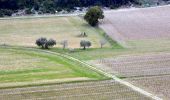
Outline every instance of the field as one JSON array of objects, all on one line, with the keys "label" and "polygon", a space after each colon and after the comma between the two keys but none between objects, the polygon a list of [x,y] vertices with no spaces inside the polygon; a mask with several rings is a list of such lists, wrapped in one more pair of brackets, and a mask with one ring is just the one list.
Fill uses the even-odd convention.
[{"label": "field", "polygon": [[105,58],[101,56],[96,59],[92,59],[88,62],[92,64],[98,68],[108,73],[110,73],[135,85],[164,99],[169,100],[170,96],[169,87],[170,81],[169,77],[170,73],[170,56],[169,52],[170,48],[170,33],[169,35],[170,27],[170,16],[169,9],[170,11],[170,6],[162,6],[164,7],[159,7],[135,9],[125,9],[114,11],[109,11],[105,12],[105,19],[100,23],[100,27],[113,39],[117,41],[120,44],[126,48],[117,50],[119,49],[113,51],[108,54],[108,52],[105,54],[109,55]]},{"label": "field", "polygon": [[170,81],[170,76],[168,75],[164,75],[166,76],[159,76],[147,77],[137,78],[127,79],[128,81],[142,88],[144,88],[144,89],[154,93],[165,100],[169,100],[170,96],[170,92],[169,87],[170,89],[170,83],[169,85]]},{"label": "field", "polygon": [[[77,16],[73,17],[59,17],[35,18],[7,19],[1,19],[0,22],[0,43],[3,44],[18,46],[27,46],[32,47],[36,46],[35,43],[36,39],[40,38],[41,37],[52,38],[56,40],[58,42],[57,47],[61,47],[61,45],[59,43],[64,40],[68,40],[69,45],[67,46],[70,48],[79,48],[80,46],[80,41],[83,40],[89,40],[92,42],[92,46],[93,48],[100,47],[99,41],[102,39],[105,39],[99,34],[104,34],[102,33],[104,32],[99,29],[90,27],[83,19]],[[84,32],[87,32],[85,33],[89,36],[87,37],[79,37],[80,34]],[[105,46],[108,47],[110,46],[109,43]]]},{"label": "field", "polygon": [[89,82],[65,84],[57,85],[46,86],[40,87],[31,87],[25,88],[11,89],[1,90],[0,93],[0,99],[6,99],[11,100],[15,99],[16,100],[20,99],[25,100],[37,100],[41,99],[46,100],[69,100],[87,100],[91,99],[100,100],[108,100],[112,99],[117,100],[140,100],[152,100],[148,98],[136,92],[135,92],[128,88],[112,80],[109,80],[107,81]]},{"label": "field", "polygon": [[106,18],[103,20],[100,26],[100,27],[106,31],[109,36],[116,40],[123,45],[133,48],[140,48],[144,49],[145,48],[154,48],[153,50],[154,52],[154,49],[170,48],[168,44],[170,43],[169,39],[170,37],[169,30],[170,32],[170,20],[169,22],[170,17],[169,14],[170,6],[164,6],[162,7],[148,8],[136,9],[126,10],[122,10],[106,12],[105,15]]},{"label": "field", "polygon": [[[83,20],[81,16],[59,17],[46,17],[38,18],[34,17],[13,19],[4,18],[0,19],[0,88],[0,99],[6,99],[10,100],[15,99],[17,100],[24,99],[30,100],[35,99],[69,100],[77,100],[81,99],[85,100],[89,99],[106,100],[110,99],[119,100],[149,100],[150,98],[145,97],[146,92],[153,93],[151,97],[155,95],[168,100],[170,92],[169,92],[170,58],[170,37],[169,33],[170,29],[169,14],[170,6],[165,6],[163,7],[147,8],[124,10],[105,11],[105,19],[101,20],[99,27],[91,27]],[[54,38],[58,43],[55,47],[48,50],[42,50],[36,47],[35,43],[36,39],[41,37]],[[85,50],[80,49],[80,40],[88,40],[92,42],[92,47]],[[63,40],[68,40],[69,44],[67,49],[62,50],[60,43]],[[135,86],[145,90],[145,96],[138,92],[134,91]],[[108,42],[102,49],[100,46],[99,41],[104,38]],[[88,36],[83,38],[79,36],[82,32],[86,32]],[[114,75],[119,79],[126,82],[125,84],[120,82],[113,77]],[[110,80],[111,78],[104,76],[107,74],[111,74],[114,80]],[[135,85],[134,87],[127,85],[125,85],[131,83]],[[104,75],[100,72],[103,71],[107,73]],[[70,48],[75,48],[72,52]]]},{"label": "field", "polygon": [[99,68],[113,74],[116,74],[123,77],[139,77],[154,76],[169,75],[170,73],[170,54],[168,53],[160,53],[156,54],[140,55],[130,55],[118,56],[113,58],[109,58],[101,59],[97,61],[92,61],[92,63],[96,64],[98,67]]},{"label": "field", "polygon": [[49,84],[67,82],[77,81],[96,80],[103,79],[107,79],[106,77],[96,72],[89,69],[85,66],[79,63],[57,55],[46,53],[42,51],[30,50],[29,49],[23,50],[22,48],[14,49],[0,48],[1,55],[0,58],[0,88],[10,87],[25,86],[34,85]]}]

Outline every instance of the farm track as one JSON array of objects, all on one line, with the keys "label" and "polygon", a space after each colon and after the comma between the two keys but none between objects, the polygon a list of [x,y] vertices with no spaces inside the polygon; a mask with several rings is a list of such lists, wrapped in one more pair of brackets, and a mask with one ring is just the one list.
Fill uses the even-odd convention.
[{"label": "farm track", "polygon": [[[21,49],[25,49],[30,50],[28,49],[38,51],[45,52],[56,55],[61,56],[74,61],[78,61],[77,62],[87,66],[89,68],[93,70],[101,73],[109,77],[112,77],[113,79],[114,80],[120,84],[126,86],[126,87],[131,89],[131,90],[141,94],[142,96],[142,94],[147,97],[151,99],[151,98],[155,100],[162,100],[162,99],[146,91],[131,84],[123,80],[122,80],[115,76],[107,73],[103,71],[88,64],[75,58],[71,57],[67,55],[62,54],[54,52],[42,50],[30,48],[19,48]],[[16,47],[5,47],[8,48],[18,48]]]}]

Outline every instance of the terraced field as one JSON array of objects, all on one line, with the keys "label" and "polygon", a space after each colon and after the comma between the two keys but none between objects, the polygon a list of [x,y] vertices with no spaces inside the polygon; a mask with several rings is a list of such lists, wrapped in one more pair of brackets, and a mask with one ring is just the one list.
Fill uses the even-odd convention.
[{"label": "terraced field", "polygon": [[91,100],[91,99],[96,100],[108,100],[112,99],[117,100],[151,100],[151,99],[144,96],[136,92],[135,92],[128,88],[112,80],[110,82],[109,80],[107,81],[89,82],[65,84],[57,85],[46,86],[40,87],[36,87],[20,88],[12,89],[0,90],[0,99],[14,100],[20,100],[18,99],[27,100],[50,100]]}]

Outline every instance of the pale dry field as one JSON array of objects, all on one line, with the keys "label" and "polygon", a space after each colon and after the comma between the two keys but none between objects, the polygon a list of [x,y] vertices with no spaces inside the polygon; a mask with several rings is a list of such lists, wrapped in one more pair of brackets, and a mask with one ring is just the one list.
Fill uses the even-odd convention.
[{"label": "pale dry field", "polygon": [[145,97],[145,96],[130,89],[112,80],[108,80],[109,81],[86,82],[78,83],[63,84],[47,86],[31,87],[22,88],[10,89],[1,89],[0,92],[0,99],[14,100],[37,100],[41,99],[46,100],[86,100],[128,100],[152,100],[149,98]]},{"label": "pale dry field", "polygon": [[[5,44],[19,46],[36,46],[35,43],[36,39],[40,38],[41,37],[45,37],[49,39],[52,38],[56,40],[58,42],[57,47],[61,47],[62,46],[58,43],[64,40],[68,40],[69,45],[67,46],[70,48],[79,48],[80,46],[80,41],[83,40],[89,40],[92,42],[92,46],[93,48],[98,47],[100,47],[99,41],[104,38],[98,34],[101,32],[101,31],[95,28],[90,27],[83,19],[77,16],[78,17],[63,17],[35,18],[15,19],[1,19],[0,22],[0,44]],[[89,37],[78,37],[82,32],[86,32],[88,36]],[[106,45],[109,46],[109,44]]]},{"label": "pale dry field", "polygon": [[118,75],[125,77],[141,77],[165,75],[170,75],[170,54],[168,53],[157,53],[157,54],[135,55],[125,55],[119,56],[112,58],[101,59],[96,61],[92,61],[92,63],[96,65],[99,68],[106,71],[107,72]]},{"label": "pale dry field", "polygon": [[58,63],[58,64],[54,62],[49,60],[47,56],[47,58],[45,57],[41,57],[38,53],[34,52],[27,53],[29,52],[27,51],[17,51],[13,49],[7,49],[1,48],[0,51],[0,70],[3,71],[11,71],[22,70],[26,70],[42,68],[46,68],[54,66],[60,66],[62,67],[63,65]]},{"label": "pale dry field", "polygon": [[[106,12],[105,14],[105,18],[102,22],[100,26],[102,28],[114,39],[123,44],[123,43],[129,46],[135,47],[139,47],[139,45],[142,47],[147,47],[145,46],[147,43],[148,47],[147,45],[148,49],[150,45],[150,48],[155,42],[159,44],[158,46],[164,45],[167,47],[167,45],[165,45],[170,43],[170,11],[170,6],[164,6],[162,7],[147,8],[137,9],[121,10]],[[141,43],[145,42],[144,43],[144,44]]]},{"label": "pale dry field", "polygon": [[169,92],[170,84],[170,53],[153,53],[151,54],[130,55],[125,55],[119,56],[112,58],[107,58],[89,62],[94,65],[98,68],[106,72],[116,75],[121,78],[125,78],[125,80],[133,84],[138,87],[142,88],[143,89],[164,99],[165,100],[169,100],[170,96],[170,90]]},{"label": "pale dry field", "polygon": [[165,100],[169,100],[170,96],[170,75],[164,75],[166,76],[161,76],[145,77],[139,78],[125,79],[130,82],[135,85],[141,88],[143,88],[148,91],[153,93],[162,98]]}]

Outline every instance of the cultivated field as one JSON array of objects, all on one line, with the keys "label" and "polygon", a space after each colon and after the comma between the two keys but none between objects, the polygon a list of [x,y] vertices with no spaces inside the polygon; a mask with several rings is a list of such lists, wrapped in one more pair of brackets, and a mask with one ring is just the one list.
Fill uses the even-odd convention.
[{"label": "cultivated field", "polygon": [[162,6],[164,7],[146,8],[138,9],[122,10],[106,12],[105,15],[106,18],[103,20],[100,26],[102,28],[106,31],[108,35],[109,35],[120,43],[124,45],[126,45],[133,48],[155,48],[152,50],[157,49],[163,49],[160,47],[166,48],[170,48],[170,46],[168,45],[166,45],[170,43],[170,33],[169,35],[170,29],[170,14],[169,9],[170,11],[170,6]]},{"label": "cultivated field", "polygon": [[169,75],[170,73],[170,54],[168,53],[160,53],[156,54],[140,55],[132,55],[118,56],[114,58],[106,59],[101,59],[97,61],[91,62],[97,65],[96,66],[101,69],[113,74],[119,75],[123,77],[139,77],[154,76],[165,75]]},{"label": "cultivated field", "polygon": [[66,82],[79,81],[92,80],[105,79],[106,77],[96,72],[89,69],[85,66],[79,63],[57,55],[46,53],[41,51],[31,50],[27,49],[25,50],[21,48],[16,49],[0,48],[0,55],[1,53],[0,60],[0,88],[9,87],[33,85],[46,84],[59,83]]},{"label": "cultivated field", "polygon": [[37,100],[41,99],[46,100],[81,100],[79,99],[84,100],[112,100],[110,99],[119,100],[151,100],[151,99],[144,96],[136,92],[135,92],[128,88],[112,80],[113,81],[109,81],[109,80],[107,81],[88,82],[78,83],[76,83],[56,85],[47,86],[39,87],[34,87],[20,88],[12,89],[0,90],[0,99],[17,100],[21,99],[24,100]]},{"label": "cultivated field", "polygon": [[[34,17],[19,19],[1,19],[0,22],[0,44],[5,44],[19,46],[35,46],[35,40],[41,37],[52,38],[56,40],[58,42],[58,47],[62,47],[61,46],[59,43],[60,42],[64,40],[68,40],[69,44],[68,47],[71,48],[79,48],[80,46],[80,41],[83,40],[89,40],[92,42],[92,46],[93,48],[98,47],[100,47],[99,41],[104,38],[102,38],[101,34],[104,32],[99,29],[90,27],[83,19],[77,16],[73,17],[61,17],[33,18]],[[79,37],[79,36],[82,32],[86,32],[88,36],[89,37]],[[106,47],[110,45],[108,44],[107,44]]]},{"label": "cultivated field", "polygon": [[100,27],[107,32],[107,34],[122,45],[127,48],[126,52],[129,51],[129,52],[124,54],[124,52],[112,57],[104,59],[100,59],[96,61],[89,62],[95,65],[99,68],[109,73],[116,75],[121,78],[127,78],[126,80],[133,83],[133,84],[162,98],[169,100],[170,96],[169,86],[170,82],[170,56],[169,52],[170,48],[170,12],[170,5],[167,6],[157,7],[137,9],[124,9],[115,11],[111,11],[105,12],[105,19],[101,22]]},{"label": "cultivated field", "polygon": [[167,75],[163,76],[158,76],[148,77],[136,78],[128,79],[126,80],[134,84],[139,87],[144,88],[146,90],[156,94],[157,95],[162,98],[164,98],[164,100],[169,100],[170,96],[170,83],[169,85],[170,81],[170,75]]},{"label": "cultivated field", "polygon": [[[4,46],[0,46],[0,99],[6,99],[10,100],[17,99],[25,99],[30,100],[35,99],[72,100],[77,100],[81,99],[85,100],[89,99],[106,100],[110,99],[119,100],[145,100],[149,99],[139,93],[131,90],[131,89],[114,81],[101,81],[101,80],[111,79],[88,68],[84,62],[80,64],[79,60],[86,61],[96,66],[96,68],[103,70],[108,73],[115,75],[121,79],[121,78],[133,83],[145,90],[164,98],[169,98],[169,90],[167,90],[169,86],[170,64],[170,34],[167,32],[170,32],[170,12],[169,14],[170,6],[164,6],[166,7],[151,8],[147,8],[127,10],[109,11],[105,13],[106,17],[101,23],[100,26],[108,35],[121,44],[126,47],[131,47],[129,48],[122,48],[113,41],[115,45],[110,42],[103,48],[100,48],[99,40],[103,39],[104,32],[98,28],[93,28],[86,23],[82,18],[77,16],[73,17],[56,17],[36,18],[10,19],[0,19],[0,43]],[[61,47],[59,42],[63,40],[68,40],[69,44],[69,48],[80,48],[80,40],[90,40],[92,43],[92,49],[83,50],[77,49],[73,52],[71,52],[67,49],[63,50],[58,48],[53,48],[47,51],[38,49],[35,48],[35,40],[40,37],[54,38],[58,42],[57,47]],[[78,37],[83,32],[87,32],[88,37]],[[24,87],[22,88],[15,88],[13,87]],[[83,81],[92,81],[90,82],[82,82]],[[35,86],[33,87],[26,87],[28,86]],[[73,59],[67,58],[68,56]],[[82,81],[79,83],[76,81]],[[163,84],[160,82],[166,82]],[[10,89],[12,86],[14,89]],[[8,89],[2,89],[4,88],[10,88]],[[108,37],[106,38],[110,41]],[[31,47],[33,48],[26,48]]]},{"label": "cultivated field", "polygon": [[156,53],[158,54],[151,53],[153,54],[139,55],[129,55],[119,56],[112,58],[107,58],[89,62],[94,65],[98,68],[105,71],[105,72],[110,73],[124,79],[137,86],[147,91],[157,95],[159,97],[169,100],[168,98],[170,98],[170,90],[169,92],[170,84],[169,86],[170,82],[170,54],[168,53]]}]

